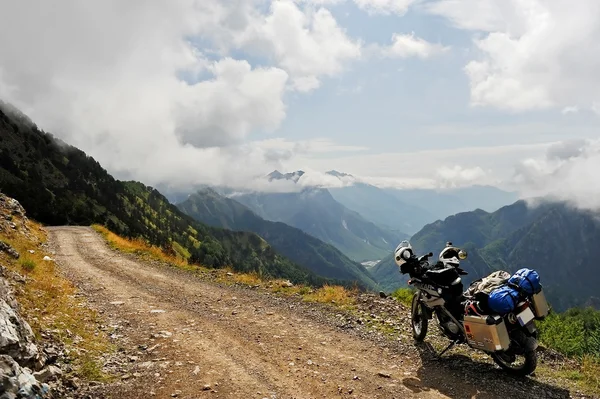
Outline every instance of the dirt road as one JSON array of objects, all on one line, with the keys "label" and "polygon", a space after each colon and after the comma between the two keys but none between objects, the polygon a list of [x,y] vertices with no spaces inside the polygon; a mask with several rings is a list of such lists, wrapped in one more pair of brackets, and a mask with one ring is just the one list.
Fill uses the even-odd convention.
[{"label": "dirt road", "polygon": [[[287,306],[279,305],[258,293],[204,282],[183,272],[142,262],[111,250],[97,233],[87,227],[60,227],[49,229],[51,242],[56,250],[56,260],[67,275],[77,283],[95,307],[114,320],[120,320],[116,334],[121,346],[139,354],[132,358],[130,370],[122,382],[105,387],[103,397],[126,398],[331,398],[347,397],[362,398],[477,398],[506,397],[506,391],[495,394],[473,379],[435,367],[431,377],[437,389],[420,381],[428,371],[412,353],[402,353],[342,331]],[[540,389],[538,397],[550,397]]]}]

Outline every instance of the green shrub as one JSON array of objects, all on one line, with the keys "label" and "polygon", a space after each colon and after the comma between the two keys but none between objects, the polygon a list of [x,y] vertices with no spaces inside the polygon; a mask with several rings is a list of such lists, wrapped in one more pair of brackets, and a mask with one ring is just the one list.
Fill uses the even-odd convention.
[{"label": "green shrub", "polygon": [[549,347],[568,356],[573,356],[580,357],[589,356],[600,359],[600,312],[591,308],[576,308],[570,309],[563,313],[550,315],[542,322],[538,325],[540,332],[540,340]]},{"label": "green shrub", "polygon": [[36,267],[36,263],[32,260],[28,259],[24,259],[20,262],[22,269],[23,269],[28,272],[32,272],[35,268]]},{"label": "green shrub", "polygon": [[415,292],[415,290],[411,288],[399,288],[394,292],[390,295],[403,304],[407,306],[411,306],[413,296]]}]

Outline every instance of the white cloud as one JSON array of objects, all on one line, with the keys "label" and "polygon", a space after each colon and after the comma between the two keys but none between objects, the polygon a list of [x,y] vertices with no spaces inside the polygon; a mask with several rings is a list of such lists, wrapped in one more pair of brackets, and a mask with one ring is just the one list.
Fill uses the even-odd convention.
[{"label": "white cloud", "polygon": [[579,112],[579,108],[575,106],[567,106],[563,108],[561,112],[562,114],[577,113]]},{"label": "white cloud", "polygon": [[404,58],[413,57],[426,58],[446,52],[451,48],[440,44],[429,42],[419,37],[415,37],[414,31],[410,34],[402,34],[394,33],[392,37],[392,43],[390,46],[381,48],[382,55],[393,58]]},{"label": "white cloud", "polygon": [[[107,1],[82,4],[74,0],[56,4],[42,3],[32,6],[25,2],[11,2],[4,5],[0,20],[0,97],[20,108],[42,128],[87,152],[118,177],[137,179],[153,185],[167,182],[180,186],[199,183],[220,184],[269,171],[286,157],[285,151],[260,147],[260,141],[243,145],[250,133],[265,133],[277,129],[286,116],[285,92],[290,86],[303,92],[316,88],[324,76],[334,76],[344,70],[347,62],[360,56],[360,43],[349,39],[328,10],[307,5],[302,8],[288,0],[277,1],[266,11],[264,0],[184,0],[176,2]],[[252,66],[247,60],[230,58],[229,53],[239,47],[270,59],[265,66]],[[333,143],[297,143],[300,152],[336,149]]]},{"label": "white cloud", "polygon": [[[483,184],[500,185],[512,182],[514,165],[526,158],[542,157],[553,143],[514,145],[479,147],[469,147],[399,152],[341,154],[324,158],[309,154],[299,154],[292,158],[282,161],[281,170],[297,170],[309,166],[313,169],[324,171],[333,169],[348,173],[373,185],[388,187],[430,188],[457,185]],[[455,165],[460,165],[457,171],[454,181],[448,179]],[[484,171],[484,175],[477,171],[480,169]]]},{"label": "white cloud", "polygon": [[335,76],[343,71],[347,62],[357,59],[361,56],[361,42],[350,39],[344,29],[340,27],[330,11],[321,7],[317,9],[310,7],[301,8],[291,0],[279,0],[272,3],[268,15],[255,15],[255,20],[236,38],[236,45],[246,51],[253,51],[259,54],[273,57],[278,65],[290,74],[292,81],[292,87],[296,90],[306,92],[319,87],[321,76]]},{"label": "white cloud", "polygon": [[459,165],[455,165],[451,167],[447,166],[443,166],[437,169],[436,174],[437,179],[442,187],[460,187],[460,186],[477,184],[483,182],[488,173],[478,166],[469,168],[465,168]]},{"label": "white cloud", "polygon": [[600,185],[597,184],[600,167],[600,140],[588,140],[586,141],[569,141],[552,146],[548,151],[546,156],[526,159],[517,166],[515,173],[515,178],[519,185],[521,193],[528,197],[546,197],[552,199],[566,201],[581,209],[600,210]]},{"label": "white cloud", "polygon": [[213,79],[190,85],[182,84],[176,100],[179,106],[175,115],[178,121],[177,132],[184,142],[199,147],[224,146],[242,139],[251,131],[256,128],[271,130],[277,128],[285,116],[285,107],[282,98],[288,76],[283,70],[272,68],[258,68],[253,70],[248,62],[226,58],[211,65],[210,69],[213,74]]},{"label": "white cloud", "polygon": [[370,14],[381,14],[385,15],[394,14],[401,16],[405,14],[408,10],[410,6],[421,0],[353,0],[360,9],[364,10]]},{"label": "white cloud", "polygon": [[465,68],[471,84],[471,101],[473,105],[491,106],[506,110],[519,111],[556,107],[560,109],[570,106],[589,109],[600,97],[600,76],[597,72],[600,68],[600,2],[593,0],[570,2],[558,0],[439,0],[425,6],[430,12],[447,17],[458,28],[477,31],[474,41],[480,56],[468,63]]}]

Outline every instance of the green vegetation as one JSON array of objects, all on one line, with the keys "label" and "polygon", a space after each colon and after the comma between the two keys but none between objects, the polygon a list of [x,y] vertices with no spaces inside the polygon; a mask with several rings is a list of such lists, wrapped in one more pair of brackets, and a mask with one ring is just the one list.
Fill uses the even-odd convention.
[{"label": "green vegetation", "polygon": [[306,188],[302,191],[290,193],[253,193],[236,196],[236,200],[246,206],[266,220],[281,222],[297,228],[325,242],[334,246],[351,259],[359,262],[370,260],[380,259],[390,253],[401,240],[408,236],[402,233],[378,226],[365,219],[358,213],[347,208],[335,200],[327,189],[311,188]]},{"label": "green vegetation", "polygon": [[568,356],[576,356],[581,358],[585,356],[589,356],[595,358],[600,361],[600,312],[590,308],[573,308],[563,313],[557,314],[551,314],[541,323],[539,323],[541,340],[546,345]]},{"label": "green vegetation", "polygon": [[588,307],[584,309],[574,308],[559,314],[550,314],[543,322],[538,324],[540,331],[540,338],[543,344],[567,356],[578,359],[579,363],[578,369],[563,370],[559,373],[563,378],[580,383],[586,388],[596,392],[600,391],[600,312]]},{"label": "green vegetation", "polygon": [[394,298],[403,304],[410,307],[412,303],[413,295],[414,297],[415,290],[411,288],[399,288],[391,294],[393,298]]},{"label": "green vegetation", "polygon": [[184,202],[177,205],[179,209],[200,222],[217,227],[221,227],[238,231],[247,231],[256,233],[272,245],[274,249],[291,260],[306,267],[316,274],[323,277],[349,281],[374,290],[378,288],[377,284],[367,270],[360,264],[352,261],[336,248],[298,229],[279,222],[273,222],[265,220],[237,201],[220,195],[212,189],[206,188],[192,195]]},{"label": "green vegetation", "polygon": [[595,215],[588,212],[574,209],[564,203],[546,202],[530,207],[523,201],[519,201],[490,214],[481,210],[457,214],[426,226],[410,240],[418,254],[432,251],[437,256],[447,240],[467,249],[470,257],[461,266],[470,273],[462,280],[467,284],[473,280],[487,275],[494,270],[502,269],[512,273],[523,267],[538,270],[548,300],[556,311],[562,311],[575,306],[591,306],[599,308],[600,301],[597,297],[600,284],[596,261],[600,256],[600,223]]},{"label": "green vegetation", "polygon": [[317,276],[309,270],[281,256],[263,239],[256,234],[245,232],[235,232],[206,226],[185,215],[156,190],[137,182],[124,182],[116,180],[93,159],[83,152],[56,139],[51,135],[40,130],[24,115],[7,114],[0,103],[0,190],[21,202],[31,218],[49,225],[77,224],[82,225],[101,224],[120,236],[141,239],[168,252],[187,257],[186,261],[212,268],[230,266],[237,271],[246,272],[255,271],[261,275],[285,278],[295,282],[319,285],[331,281]]},{"label": "green vegetation", "polygon": [[21,266],[22,269],[27,272],[32,272],[35,270],[36,266],[36,262],[28,258],[22,258],[19,262]]}]

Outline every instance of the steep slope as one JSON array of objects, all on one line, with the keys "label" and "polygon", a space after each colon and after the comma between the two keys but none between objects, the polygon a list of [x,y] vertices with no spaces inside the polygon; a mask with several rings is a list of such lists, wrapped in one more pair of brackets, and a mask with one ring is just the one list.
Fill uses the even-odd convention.
[{"label": "steep slope", "polygon": [[[467,282],[488,274],[493,270],[502,269],[513,272],[522,267],[534,268],[539,271],[548,296],[556,309],[563,310],[569,307],[596,302],[592,297],[597,296],[600,277],[596,263],[600,253],[600,249],[597,244],[600,240],[600,225],[596,214],[573,209],[562,203],[544,203],[534,207],[528,207],[523,201],[519,201],[490,214],[480,210],[458,214],[427,226],[410,240],[417,252],[433,251],[435,255],[448,240],[469,250],[469,259],[464,262],[464,268],[470,272]],[[371,271],[377,280],[381,280],[376,271]]]},{"label": "steep slope", "polygon": [[293,261],[306,267],[317,275],[342,280],[356,281],[363,286],[376,289],[377,285],[366,269],[358,263],[352,261],[337,249],[298,229],[279,222],[268,221],[261,218],[245,206],[234,200],[220,195],[209,187],[191,195],[186,201],[177,205],[180,210],[199,221],[210,225],[240,231],[248,231],[256,233],[267,241],[280,253]]},{"label": "steep slope", "polygon": [[289,278],[295,281],[320,283],[324,281],[306,269],[277,254],[268,243],[255,234],[244,232],[233,232],[204,225],[181,212],[156,190],[136,182],[122,182],[114,179],[93,159],[83,152],[56,139],[51,135],[41,131],[25,116],[13,110],[8,114],[6,104],[0,104],[0,190],[20,201],[34,219],[49,225],[101,223],[121,235],[145,238],[152,243],[175,251],[192,262],[214,267],[231,265],[238,270],[254,270],[264,274]]},{"label": "steep slope", "polygon": [[[346,207],[357,212],[369,220],[383,227],[412,234],[418,231],[426,224],[435,221],[436,217],[431,212],[411,203],[405,202],[388,192],[377,187],[363,183],[354,183],[353,185],[336,188],[328,188],[334,199]],[[327,173],[337,176],[341,175],[339,172],[331,171]]]},{"label": "steep slope", "polygon": [[380,259],[391,252],[397,243],[407,235],[402,233],[382,228],[366,220],[359,214],[346,208],[332,197],[328,190],[316,188],[306,188],[300,192],[286,193],[253,193],[238,195],[233,198],[245,205],[265,219],[286,223],[326,242],[333,245],[353,260],[358,261]]},{"label": "steep slope", "polygon": [[369,271],[380,286],[385,292],[391,292],[401,287],[406,287],[406,282],[408,281],[408,277],[401,274],[399,269],[394,260],[393,252],[384,258]]}]

